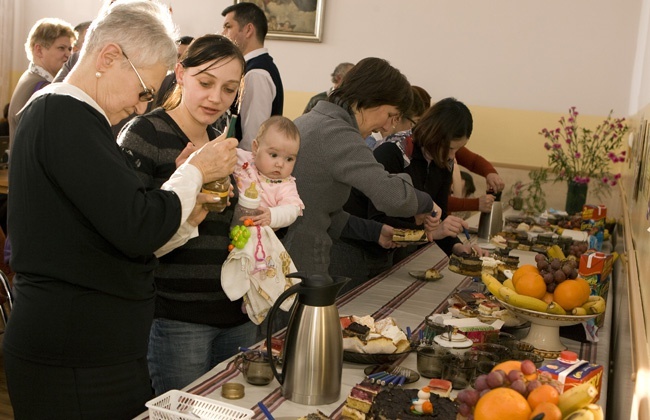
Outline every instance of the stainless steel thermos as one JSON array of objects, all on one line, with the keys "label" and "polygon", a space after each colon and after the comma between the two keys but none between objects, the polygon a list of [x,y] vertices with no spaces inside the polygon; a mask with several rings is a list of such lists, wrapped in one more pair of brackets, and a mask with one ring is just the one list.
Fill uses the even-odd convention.
[{"label": "stainless steel thermos", "polygon": [[343,357],[343,342],[338,310],[335,304],[336,295],[340,289],[349,279],[344,277],[333,278],[326,274],[293,273],[286,276],[303,279],[301,283],[295,284],[280,295],[268,315],[267,346],[268,354],[271,354],[271,339],[273,331],[273,318],[282,302],[292,295],[298,293],[297,301],[293,306],[287,329],[282,355],[282,367],[279,373],[272,357],[270,363],[275,376],[282,386],[282,394],[287,399],[300,404],[311,405],[322,405],[332,403],[339,399],[341,386]]}]

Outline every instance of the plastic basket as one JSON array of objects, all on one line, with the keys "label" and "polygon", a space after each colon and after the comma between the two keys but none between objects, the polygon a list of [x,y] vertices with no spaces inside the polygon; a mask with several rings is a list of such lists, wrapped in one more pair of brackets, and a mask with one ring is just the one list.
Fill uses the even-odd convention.
[{"label": "plastic basket", "polygon": [[243,419],[251,419],[253,415],[253,411],[218,401],[184,392],[177,390],[170,390],[164,394],[147,402],[149,417],[154,420],[177,420],[216,419],[220,420]]}]

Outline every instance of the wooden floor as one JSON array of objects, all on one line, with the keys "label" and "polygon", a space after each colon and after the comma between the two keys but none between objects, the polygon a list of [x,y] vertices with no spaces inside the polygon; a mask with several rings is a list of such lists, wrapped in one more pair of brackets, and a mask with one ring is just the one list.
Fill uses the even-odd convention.
[{"label": "wooden floor", "polygon": [[[13,412],[10,401],[8,395],[7,386],[4,369],[4,361],[2,351],[2,342],[3,334],[0,334],[0,419],[7,420],[13,420],[14,418]],[[4,325],[2,325],[2,320],[0,320],[0,330],[4,330]]]}]

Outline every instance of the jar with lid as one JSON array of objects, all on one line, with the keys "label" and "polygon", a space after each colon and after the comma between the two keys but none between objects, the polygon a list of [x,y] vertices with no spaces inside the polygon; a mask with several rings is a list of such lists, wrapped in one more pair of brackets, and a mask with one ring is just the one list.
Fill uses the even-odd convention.
[{"label": "jar with lid", "polygon": [[220,197],[222,199],[218,202],[210,203],[203,204],[205,208],[210,211],[221,212],[227,207],[228,203],[228,198],[230,191],[230,185],[231,185],[229,176],[223,178],[219,178],[211,182],[203,184],[201,192],[203,193],[215,195]]},{"label": "jar with lid", "polygon": [[255,216],[261,214],[262,212],[259,208],[261,200],[257,191],[255,182],[252,182],[250,186],[245,190],[244,194],[239,196],[238,202],[235,207],[231,225],[231,227],[243,224],[245,218]]}]

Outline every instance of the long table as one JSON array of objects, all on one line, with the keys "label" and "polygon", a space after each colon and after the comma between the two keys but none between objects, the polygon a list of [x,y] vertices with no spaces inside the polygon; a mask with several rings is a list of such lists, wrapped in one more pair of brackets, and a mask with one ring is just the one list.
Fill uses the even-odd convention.
[{"label": "long table", "polygon": [[[391,315],[404,331],[408,326],[416,335],[424,326],[425,318],[435,313],[445,312],[447,305],[447,297],[456,291],[467,288],[475,279],[448,271],[448,257],[434,244],[429,244],[389,270],[337,299],[336,303],[341,315],[371,315],[378,320]],[[340,400],[328,405],[316,406],[300,405],[287,400],[282,396],[280,384],[275,380],[265,386],[255,386],[247,383],[231,358],[221,363],[186,387],[184,391],[254,410],[254,418],[259,420],[267,418],[256,405],[261,400],[276,418],[298,418],[318,409],[334,419],[339,419],[344,402],[351,388],[364,379],[364,369],[367,365],[344,362]],[[578,353],[581,358],[607,366],[607,352],[597,352],[602,346],[563,339],[568,348]],[[229,400],[221,397],[221,386],[227,382],[236,382],[245,385],[245,397],[238,400]],[[408,271],[423,271],[434,266],[445,277],[433,282],[418,280],[409,275]],[[412,352],[395,363],[416,371],[416,353]],[[599,333],[600,342],[609,345],[608,320]],[[414,388],[425,386],[429,380],[425,378],[421,378],[408,386]],[[604,406],[604,397],[606,393],[606,376],[605,372],[600,404]],[[519,254],[532,259],[534,254]],[[139,418],[147,418],[145,413]]]}]

